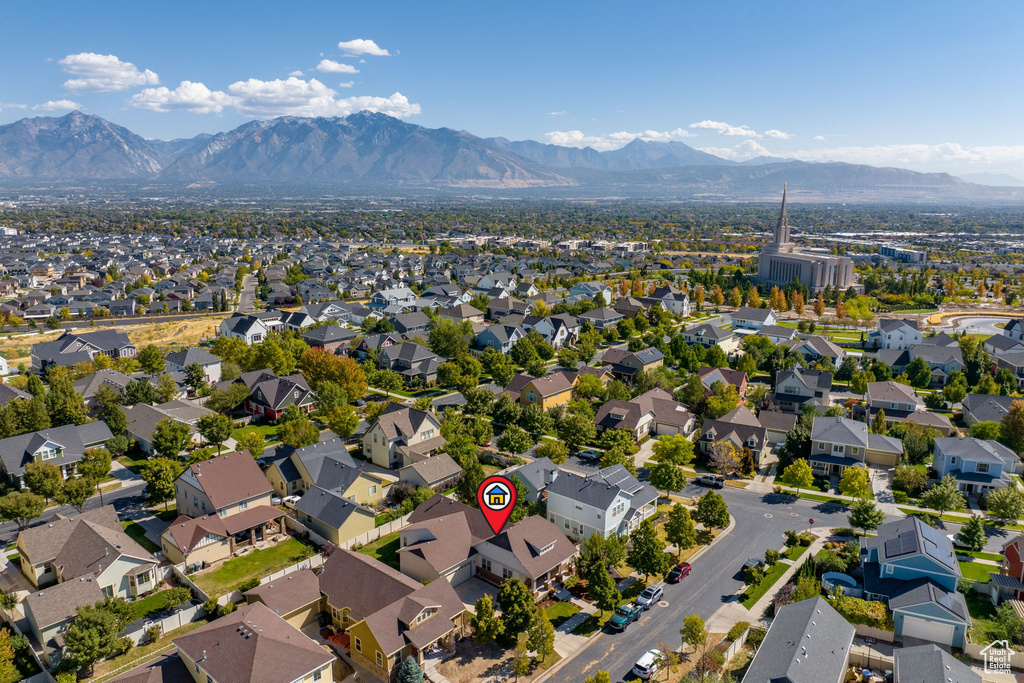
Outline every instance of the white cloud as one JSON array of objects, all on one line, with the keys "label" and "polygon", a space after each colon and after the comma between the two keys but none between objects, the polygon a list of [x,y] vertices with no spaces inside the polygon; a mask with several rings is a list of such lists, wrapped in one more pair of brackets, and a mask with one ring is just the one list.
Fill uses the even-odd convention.
[{"label": "white cloud", "polygon": [[746,126],[734,126],[727,123],[709,120],[705,120],[697,123],[690,124],[689,128],[694,129],[705,129],[717,131],[721,136],[738,137],[758,137],[758,133]]},{"label": "white cloud", "polygon": [[353,81],[349,81],[347,82],[340,82],[338,83],[338,87],[346,88],[350,88],[354,87],[355,82]]},{"label": "white cloud", "polygon": [[760,156],[769,156],[772,154],[768,150],[755,140],[746,140],[741,143],[733,147],[709,147],[699,148],[700,150],[720,157],[726,159],[737,161],[742,161],[754,158]]},{"label": "white cloud", "polygon": [[168,87],[147,88],[128,99],[129,106],[159,112],[165,112],[173,110],[183,110],[199,114],[221,113],[225,107],[233,105],[237,102],[235,98],[221,91],[212,91],[201,82],[181,81],[178,87],[171,91]]},{"label": "white cloud", "polygon": [[791,139],[796,136],[776,129],[771,129],[764,131],[763,136],[769,138],[787,140]]},{"label": "white cloud", "polygon": [[564,111],[553,111],[548,113],[549,116],[555,117],[564,115],[568,112]]},{"label": "white cloud", "polygon": [[27,105],[23,104],[9,103],[0,102],[0,111],[7,109],[26,109]]},{"label": "white cloud", "polygon": [[[315,68],[318,71],[328,73],[338,73],[355,74],[360,72],[353,66],[348,64],[341,63],[327,59],[322,59]],[[297,75],[302,75],[301,72]]]},{"label": "white cloud", "polygon": [[347,53],[354,55],[364,54],[374,56],[390,56],[388,50],[380,47],[372,40],[364,39],[355,39],[348,41],[343,41],[338,43],[338,48]]},{"label": "white cloud", "polygon": [[74,77],[64,83],[64,87],[72,93],[117,91],[140,86],[159,84],[159,77],[151,70],[140,71],[134,64],[122,61],[114,55],[104,55],[93,53],[80,53],[66,56],[59,63],[64,71]]},{"label": "white cloud", "polygon": [[817,135],[813,137],[813,140],[818,141],[823,141],[825,140],[825,136],[821,135]]},{"label": "white cloud", "polygon": [[296,70],[291,72],[287,75],[294,77],[300,77],[304,75],[304,72],[301,70]]},{"label": "white cloud", "polygon": [[344,116],[363,110],[384,113],[398,118],[419,114],[421,109],[419,104],[412,103],[398,91],[389,97],[360,96],[344,98],[335,98],[336,92],[316,79],[304,80],[289,76],[287,80],[264,81],[255,78],[234,83],[227,87],[228,93],[236,99],[235,106],[239,113],[257,118],[287,115],[298,116]]},{"label": "white cloud", "polygon": [[51,100],[32,107],[34,110],[47,111],[64,111],[79,110],[85,108],[80,104],[70,100]]},{"label": "white cloud", "polygon": [[679,128],[671,131],[660,131],[648,130],[638,133],[622,131],[601,135],[586,135],[581,131],[577,130],[567,131],[555,131],[544,134],[547,142],[551,144],[581,148],[589,146],[599,151],[605,151],[619,148],[638,138],[649,141],[660,141],[665,142],[693,136],[687,129]]}]

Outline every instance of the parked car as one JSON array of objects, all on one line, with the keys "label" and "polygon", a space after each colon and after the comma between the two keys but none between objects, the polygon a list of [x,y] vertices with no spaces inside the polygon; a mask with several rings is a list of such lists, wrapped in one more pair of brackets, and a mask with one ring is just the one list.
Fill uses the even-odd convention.
[{"label": "parked car", "polygon": [[579,455],[581,458],[592,459],[600,459],[603,455],[595,449],[585,449],[580,451]]},{"label": "parked car", "polygon": [[296,495],[291,495],[283,498],[283,504],[288,507],[294,507],[294,504],[298,502],[301,497]]},{"label": "parked car", "polygon": [[643,609],[634,603],[628,603],[617,608],[607,623],[612,630],[624,631],[629,624],[637,620],[643,611]]},{"label": "parked car", "polygon": [[692,566],[688,563],[681,563],[672,568],[666,576],[664,580],[668,583],[678,583],[683,578],[689,575]]},{"label": "parked car", "polygon": [[958,548],[968,550],[973,550],[970,546],[960,541],[957,534],[948,534],[947,536],[955,548]]},{"label": "parked car", "polygon": [[664,592],[663,586],[659,584],[652,584],[643,590],[636,600],[636,604],[645,611],[649,610],[653,605],[662,599]]},{"label": "parked car", "polygon": [[749,558],[743,565],[742,571],[752,568],[761,568],[763,569],[767,566],[763,559],[756,558]]},{"label": "parked car", "polygon": [[657,673],[658,665],[662,655],[660,650],[653,649],[644,653],[638,661],[634,665],[631,672],[642,680],[649,680]]},{"label": "parked car", "polygon": [[366,405],[366,401],[364,399],[360,398],[361,399],[358,399],[354,402],[356,407],[363,407]]},{"label": "parked car", "polygon": [[709,474],[703,474],[697,476],[695,479],[696,483],[714,488],[723,488],[725,485],[725,477],[721,475]]}]

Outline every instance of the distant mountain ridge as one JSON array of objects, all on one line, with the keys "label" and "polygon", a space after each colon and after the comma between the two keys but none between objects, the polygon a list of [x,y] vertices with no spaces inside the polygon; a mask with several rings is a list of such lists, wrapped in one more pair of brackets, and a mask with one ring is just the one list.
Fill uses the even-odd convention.
[{"label": "distant mountain ridge", "polygon": [[285,117],[251,121],[226,132],[170,141],[147,140],[100,117],[75,111],[61,117],[30,117],[0,127],[0,181],[76,182],[130,180],[186,186],[196,182],[229,185],[331,185],[381,189],[490,190],[526,191],[541,196],[588,197],[650,197],[677,199],[742,200],[775,198],[787,179],[798,198],[861,201],[960,199],[1024,200],[1024,190],[973,184],[949,175],[842,163],[810,163],[764,156],[738,163],[695,149],[684,143],[634,140],[620,149],[605,151],[499,138],[486,139],[448,128],[431,129],[378,113],[362,112],[345,117]]}]

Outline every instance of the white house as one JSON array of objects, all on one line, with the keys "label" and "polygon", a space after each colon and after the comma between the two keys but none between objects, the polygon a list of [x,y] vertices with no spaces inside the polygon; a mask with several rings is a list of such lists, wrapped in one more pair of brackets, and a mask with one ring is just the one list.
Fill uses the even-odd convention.
[{"label": "white house", "polygon": [[921,344],[923,338],[916,320],[903,319],[879,318],[877,325],[877,329],[869,334],[868,338],[875,348],[903,350]]},{"label": "white house", "polygon": [[776,325],[778,321],[778,317],[774,310],[768,309],[745,307],[740,308],[732,315],[733,329],[759,330],[763,327]]},{"label": "white house", "polygon": [[627,534],[656,513],[658,492],[648,484],[640,482],[619,464],[603,469],[586,477],[559,470],[555,474],[555,478],[547,487],[547,518],[569,537],[578,540],[587,538],[596,533],[606,537],[613,535],[620,536]]}]

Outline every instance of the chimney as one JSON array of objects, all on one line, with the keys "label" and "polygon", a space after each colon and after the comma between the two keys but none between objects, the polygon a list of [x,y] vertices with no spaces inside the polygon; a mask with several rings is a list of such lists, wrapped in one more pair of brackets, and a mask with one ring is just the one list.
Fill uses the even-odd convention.
[{"label": "chimney", "polygon": [[560,471],[556,468],[548,472],[547,477],[547,483],[550,484],[554,482],[557,478]]}]

